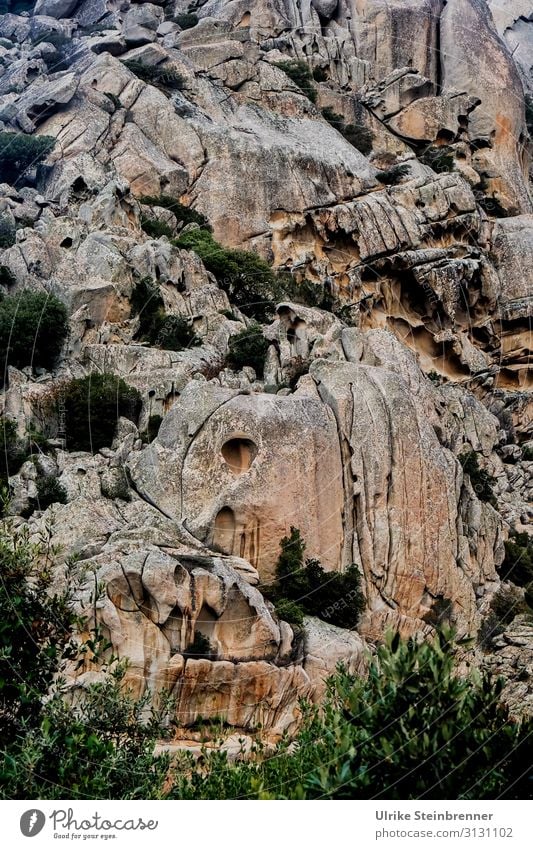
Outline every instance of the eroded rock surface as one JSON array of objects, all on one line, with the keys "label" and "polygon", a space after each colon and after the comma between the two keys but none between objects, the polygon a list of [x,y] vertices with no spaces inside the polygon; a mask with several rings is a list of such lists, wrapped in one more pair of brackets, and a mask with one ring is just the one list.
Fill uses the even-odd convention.
[{"label": "eroded rock surface", "polygon": [[[12,519],[54,547],[57,583],[72,569],[78,612],[108,637],[114,654],[129,661],[128,682],[136,693],[172,691],[179,723],[187,727],[216,715],[244,733],[262,727],[273,736],[297,728],[300,697],[318,700],[337,661],[363,674],[366,648],[390,629],[427,634],[446,617],[462,633],[476,634],[501,583],[498,573],[510,529],[531,533],[533,480],[530,370],[533,238],[529,139],[533,11],[527,0],[503,4],[488,0],[314,0],[310,3],[209,0],[196,8],[197,24],[185,28],[186,4],[38,0],[31,14],[0,17],[0,131],[53,136],[55,144],[43,163],[1,186],[0,221],[15,236],[0,248],[0,287],[8,298],[28,289],[58,295],[68,310],[71,331],[54,371],[8,368],[1,395],[2,413],[16,422],[19,438],[35,427],[52,440],[52,450],[24,463],[10,479]],[[327,572],[342,572],[355,562],[361,571],[365,610],[351,633],[308,617],[300,630],[281,620],[262,592],[274,576],[281,538],[299,527],[309,556],[318,558]],[[214,275],[194,252],[176,246],[175,238],[201,225],[182,209],[203,214],[219,244],[257,253],[293,282],[260,329],[268,344],[264,369],[229,367],[231,338],[252,328],[251,312],[237,308],[224,270]],[[120,418],[113,443],[94,454],[69,450],[56,401],[71,378],[108,370],[140,391],[143,409],[136,424]],[[173,351],[145,337],[135,294],[143,280],[156,288],[161,316],[185,319],[196,342]],[[529,700],[528,666],[521,653],[529,624],[511,624],[485,659],[511,679],[510,701]],[[58,479],[67,503],[36,509],[39,478]],[[491,498],[461,466],[468,451],[491,480]],[[102,674],[89,659],[81,670],[69,669],[71,683],[81,686]],[[162,419],[157,435],[149,432],[156,416]]]}]

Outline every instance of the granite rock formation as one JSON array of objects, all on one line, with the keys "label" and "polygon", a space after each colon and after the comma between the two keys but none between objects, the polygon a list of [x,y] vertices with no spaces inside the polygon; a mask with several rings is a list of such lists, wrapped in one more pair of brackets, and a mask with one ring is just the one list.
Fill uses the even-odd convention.
[{"label": "granite rock formation", "polygon": [[[477,634],[501,585],[498,570],[510,530],[531,532],[533,481],[530,366],[533,247],[533,208],[529,175],[533,46],[533,6],[525,0],[388,0],[276,0],[134,3],[129,0],[39,0],[25,12],[0,17],[0,131],[56,139],[45,161],[0,186],[0,216],[16,233],[0,250],[0,285],[6,298],[27,290],[56,294],[68,309],[70,332],[55,370],[7,367],[1,398],[3,416],[15,420],[21,439],[30,427],[44,432],[53,448],[26,462],[10,479],[12,521],[54,547],[58,583],[68,571],[76,586],[74,605],[88,626],[104,633],[114,654],[129,661],[127,680],[136,694],[171,690],[182,726],[216,715],[242,731],[262,727],[274,736],[297,727],[300,697],[318,699],[338,660],[363,673],[366,649],[389,629],[429,635],[444,613],[461,634]],[[281,537],[299,527],[309,554],[331,573],[359,565],[366,605],[356,631],[344,631],[313,617],[297,629],[280,619],[262,591],[274,576]],[[223,274],[213,274],[196,253],[174,242],[199,226],[179,217],[183,206],[205,217],[218,244],[258,255],[291,284],[261,328],[268,345],[264,371],[230,366],[230,341],[253,324],[247,310],[235,302]],[[112,444],[93,454],[71,450],[56,401],[70,379],[110,371],[141,392],[142,411],[136,424],[120,417]],[[188,321],[199,343],[176,351],[142,337],[134,291],[146,279],[156,287],[163,314]],[[512,681],[517,651],[532,640],[527,620],[517,620],[482,661],[507,672],[513,699],[528,686]],[[35,510],[38,477],[57,477],[67,502]],[[492,476],[492,498],[484,497],[458,458],[474,452],[480,468]],[[102,674],[91,658],[68,670],[74,688]],[[302,295],[311,285],[326,293],[319,306]],[[158,433],[147,436],[154,416],[162,418]]]}]

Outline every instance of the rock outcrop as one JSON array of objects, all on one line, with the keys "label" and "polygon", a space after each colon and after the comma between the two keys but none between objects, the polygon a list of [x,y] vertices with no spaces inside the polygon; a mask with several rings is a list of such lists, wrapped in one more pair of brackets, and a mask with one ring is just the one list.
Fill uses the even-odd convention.
[{"label": "rock outcrop", "polygon": [[[314,0],[310,3],[208,0],[191,12],[186,3],[38,0],[30,13],[0,17],[0,131],[56,140],[49,154],[0,186],[0,288],[8,299],[28,290],[56,295],[68,310],[70,333],[54,370],[7,365],[1,396],[2,415],[16,422],[18,437],[40,430],[51,444],[9,476],[14,525],[27,527],[33,541],[48,537],[58,585],[73,579],[76,610],[87,624],[110,643],[105,655],[128,659],[127,683],[136,694],[172,692],[178,722],[186,728],[216,716],[242,732],[292,733],[298,725],[300,698],[319,700],[338,661],[363,674],[367,649],[389,629],[428,635],[444,620],[474,637],[491,609],[510,530],[531,533],[533,480],[531,406],[532,202],[529,176],[533,10],[526,0],[503,4],[488,0]],[[315,617],[291,627],[266,599],[284,536],[299,528],[309,555],[331,574],[358,565],[365,605],[356,630],[346,631]],[[143,409],[135,423],[119,417],[113,443],[92,454],[75,450],[64,426],[64,395],[71,379],[111,371],[139,391]],[[510,702],[530,699],[527,660],[518,657],[529,626],[524,619],[509,625],[482,662],[507,672]],[[228,356],[239,339],[256,333],[256,315],[266,350],[263,370]],[[95,658],[66,669],[74,691],[103,674]],[[38,510],[39,480],[56,478],[66,501]],[[166,344],[153,328],[168,319],[189,330],[188,344]],[[252,252],[270,264],[277,288],[266,291],[265,269],[226,249]],[[206,243],[195,251],[184,247],[194,232]],[[474,454],[478,478],[464,459]],[[146,310],[156,317],[146,333]],[[241,288],[255,296],[244,306]],[[139,290],[152,293],[139,305]]]}]

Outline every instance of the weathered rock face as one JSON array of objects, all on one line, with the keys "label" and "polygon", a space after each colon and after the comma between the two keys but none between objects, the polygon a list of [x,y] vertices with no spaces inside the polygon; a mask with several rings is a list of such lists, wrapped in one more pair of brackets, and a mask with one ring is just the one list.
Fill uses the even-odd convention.
[{"label": "weathered rock face", "polygon": [[[514,212],[529,211],[530,199],[527,187],[527,171],[525,153],[527,131],[525,126],[522,87],[515,65],[498,36],[486,3],[481,0],[448,0],[441,18],[441,42],[443,78],[442,82],[444,89],[467,90],[479,99],[479,104],[469,115],[468,135],[481,149],[476,156],[478,165],[501,195],[508,198],[506,205],[514,207]],[[472,79],[470,62],[475,62],[476,73]]]},{"label": "weathered rock face", "polygon": [[[293,396],[245,395],[200,383],[191,383],[168,414],[155,441],[131,461],[130,474],[138,491],[167,515],[184,523],[187,530],[212,548],[250,560],[264,582],[272,578],[280,539],[294,526],[302,530],[310,556],[319,558],[326,568],[340,570],[353,562],[363,566],[368,608],[364,629],[375,637],[390,624],[408,630],[422,626],[436,599],[443,596],[461,607],[458,622],[470,629],[476,618],[476,594],[484,594],[497,579],[493,566],[502,556],[497,517],[491,507],[479,507],[477,517],[470,517],[473,507],[467,494],[464,508],[456,502],[461,481],[460,468],[452,453],[441,446],[426,416],[433,399],[421,388],[422,377],[413,359],[400,373],[388,364],[401,353],[390,335],[376,332],[368,339],[344,330],[347,362],[316,360],[311,367],[311,378]],[[481,538],[474,557],[469,551],[466,536],[473,540],[476,534]],[[497,438],[494,423],[489,438],[489,451]],[[465,520],[472,526],[466,535]],[[409,368],[411,381],[404,379]]]},{"label": "weathered rock face", "polygon": [[[58,399],[68,380],[95,372],[114,372],[140,391],[143,405],[137,424],[119,420],[113,445],[91,456],[56,441],[50,454],[25,463],[10,480],[14,523],[27,523],[33,540],[50,533],[60,583],[68,557],[76,555],[77,610],[107,635],[114,654],[129,660],[128,682],[137,694],[171,689],[181,725],[217,715],[240,730],[294,731],[301,696],[318,700],[338,660],[363,673],[366,642],[381,639],[386,628],[429,634],[445,613],[461,633],[475,634],[500,583],[497,572],[508,530],[531,531],[533,482],[530,367],[533,239],[524,87],[531,92],[533,9],[527,0],[394,0],[208,1],[195,10],[199,23],[183,29],[186,3],[38,0],[31,15],[0,17],[0,130],[53,136],[57,142],[43,164],[0,187],[0,220],[16,237],[0,251],[0,288],[8,298],[28,289],[60,296],[70,315],[70,334],[55,372],[9,369],[0,396],[2,413],[15,421],[21,439],[31,425],[53,439],[62,436]],[[318,558],[328,573],[359,565],[366,605],[356,634],[307,618],[301,631],[280,620],[261,588],[274,577],[280,538],[299,527],[309,556]],[[203,221],[179,204],[203,214],[222,246],[251,250],[293,277],[272,320],[261,327],[268,346],[264,369],[228,367],[229,342],[252,323],[229,299],[230,283],[216,253],[208,271],[196,253],[176,247],[175,238]],[[144,335],[137,292],[144,283],[157,291],[157,320],[185,319],[195,342],[173,351]],[[485,660],[499,668],[516,664],[525,625],[519,622]],[[58,477],[68,503],[36,511],[39,478]],[[474,451],[481,470],[492,475],[490,503],[456,457]],[[81,672],[69,669],[71,681],[81,687],[101,674],[89,660]]]},{"label": "weathered rock face", "polygon": [[156,441],[140,455],[131,471],[136,487],[165,513],[183,521],[193,535],[218,550],[246,558],[259,572],[262,580],[272,578],[281,538],[288,533],[292,524],[302,530],[310,556],[319,556],[326,568],[339,570],[342,565],[342,467],[335,421],[331,411],[317,399],[307,397],[240,394],[208,384],[191,383],[165,419]]}]

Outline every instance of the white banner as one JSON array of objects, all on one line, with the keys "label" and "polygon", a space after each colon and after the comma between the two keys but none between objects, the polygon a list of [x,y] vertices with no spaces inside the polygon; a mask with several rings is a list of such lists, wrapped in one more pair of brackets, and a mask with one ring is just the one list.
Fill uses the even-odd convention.
[{"label": "white banner", "polygon": [[220,844],[221,849],[297,849],[340,849],[345,847],[387,849],[406,847],[410,849],[427,849],[487,846],[517,849],[533,849],[532,802],[493,802],[439,801],[381,802],[349,801],[334,803],[321,801],[291,802],[186,801],[181,802],[111,801],[2,801],[2,846],[41,849],[71,844],[101,846],[106,845],[124,849],[131,847],[190,847],[208,849]]}]

